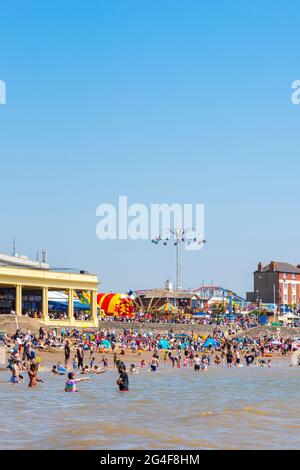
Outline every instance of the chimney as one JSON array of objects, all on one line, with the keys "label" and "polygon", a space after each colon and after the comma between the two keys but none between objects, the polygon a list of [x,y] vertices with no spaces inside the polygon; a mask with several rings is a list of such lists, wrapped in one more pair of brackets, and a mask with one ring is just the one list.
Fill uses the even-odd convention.
[{"label": "chimney", "polygon": [[274,261],[271,261],[270,264],[269,271],[274,272],[276,269],[276,265]]},{"label": "chimney", "polygon": [[258,272],[262,272],[263,270],[263,266],[261,262],[259,262],[258,265]]}]

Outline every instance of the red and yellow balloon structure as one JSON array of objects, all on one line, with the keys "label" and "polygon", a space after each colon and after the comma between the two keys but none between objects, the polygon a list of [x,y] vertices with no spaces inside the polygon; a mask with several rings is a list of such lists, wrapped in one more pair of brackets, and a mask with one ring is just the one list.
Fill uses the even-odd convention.
[{"label": "red and yellow balloon structure", "polygon": [[132,318],[134,317],[134,305],[133,301],[129,296],[125,294],[113,293],[99,293],[97,296],[97,301],[98,307],[102,309],[107,316],[112,316]]}]

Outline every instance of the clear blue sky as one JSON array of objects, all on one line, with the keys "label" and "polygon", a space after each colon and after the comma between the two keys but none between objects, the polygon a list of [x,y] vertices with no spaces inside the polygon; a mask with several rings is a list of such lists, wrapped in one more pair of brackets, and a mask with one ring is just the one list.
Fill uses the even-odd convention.
[{"label": "clear blue sky", "polygon": [[99,241],[95,235],[97,205],[103,202],[116,202],[119,194],[127,194],[130,202],[158,203],[162,202],[205,203],[205,233],[208,243],[202,251],[184,253],[184,286],[193,287],[212,280],[243,294],[252,287],[252,273],[258,261],[283,260],[300,264],[299,241],[299,153],[300,107],[291,103],[291,81],[300,79],[299,42],[299,4],[295,1],[175,1],[135,1],[15,0],[1,4],[0,25],[0,78],[7,84],[7,105],[0,106],[1,206],[0,251],[11,251],[12,237],[16,237],[18,251],[34,257],[37,249],[48,248],[51,265],[83,268],[99,273],[103,290],[120,290],[160,286],[169,275],[174,280],[175,258],[172,248],[157,247],[146,241]]}]

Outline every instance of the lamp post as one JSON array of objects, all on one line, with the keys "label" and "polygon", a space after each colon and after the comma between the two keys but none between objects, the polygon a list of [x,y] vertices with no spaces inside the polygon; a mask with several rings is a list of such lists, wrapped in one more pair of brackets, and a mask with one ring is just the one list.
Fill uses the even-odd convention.
[{"label": "lamp post", "polygon": [[[196,243],[200,245],[206,243],[206,240],[197,238],[196,235],[189,239],[189,234],[194,231],[194,229],[181,227],[177,227],[176,229],[169,229],[168,232],[174,236],[174,245],[176,248],[176,280],[174,292],[175,296],[175,305],[176,303],[176,292],[180,289],[182,289],[182,245],[189,245],[192,243]],[[164,238],[160,235],[150,241],[156,245],[162,242],[164,246],[167,246],[170,239],[168,236]]]}]

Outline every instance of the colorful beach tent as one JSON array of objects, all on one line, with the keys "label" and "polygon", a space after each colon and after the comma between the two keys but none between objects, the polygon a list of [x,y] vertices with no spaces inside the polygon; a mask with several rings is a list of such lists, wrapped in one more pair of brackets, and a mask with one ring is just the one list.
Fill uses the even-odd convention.
[{"label": "colorful beach tent", "polygon": [[218,347],[219,345],[219,343],[213,338],[208,338],[203,345],[203,347],[207,348],[212,347]]},{"label": "colorful beach tent", "polygon": [[106,315],[112,315],[134,317],[134,305],[132,300],[129,296],[125,294],[115,293],[101,293],[97,295],[97,301],[98,307],[104,311]]},{"label": "colorful beach tent", "polygon": [[170,303],[166,303],[159,308],[158,307],[158,312],[163,313],[178,313],[178,308],[174,306]]},{"label": "colorful beach tent", "polygon": [[171,349],[170,347],[170,343],[165,339],[161,339],[158,344],[159,349]]}]

